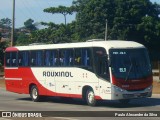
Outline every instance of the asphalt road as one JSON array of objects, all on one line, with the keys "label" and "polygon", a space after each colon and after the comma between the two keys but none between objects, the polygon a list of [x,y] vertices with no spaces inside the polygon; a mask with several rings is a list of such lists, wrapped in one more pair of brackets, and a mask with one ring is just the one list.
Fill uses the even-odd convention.
[{"label": "asphalt road", "polygon": [[[65,113],[67,111],[117,111],[121,112],[126,111],[147,111],[149,112],[160,111],[160,95],[156,94],[153,95],[152,98],[145,98],[132,100],[128,105],[123,105],[121,104],[117,101],[105,101],[99,102],[97,106],[95,107],[91,107],[87,105],[84,101],[77,99],[65,99],[65,100],[58,98],[50,97],[46,99],[42,102],[32,102],[30,97],[28,96],[30,95],[19,94],[8,92],[3,88],[0,88],[0,111],[61,111]],[[76,117],[64,117],[62,114],[62,117],[44,118],[42,119],[45,120],[55,119],[74,120],[78,120],[82,119],[87,120],[93,120],[92,116],[92,112],[91,115],[88,117],[83,117],[83,114],[80,112],[80,115]],[[140,119],[151,119],[155,120],[160,118],[157,117],[143,117]],[[0,118],[0,120],[19,120],[16,118]],[[122,116],[121,118],[115,117],[111,119],[117,120],[121,120]],[[132,119],[136,120],[138,118],[132,117],[131,117],[129,119],[133,120]],[[99,120],[103,119],[107,119],[102,117],[100,118],[98,118]],[[126,117],[122,119],[124,120],[126,119],[128,120],[128,117]],[[97,119],[97,118],[94,117],[95,120]],[[81,115],[81,113],[82,114],[82,118]]]}]

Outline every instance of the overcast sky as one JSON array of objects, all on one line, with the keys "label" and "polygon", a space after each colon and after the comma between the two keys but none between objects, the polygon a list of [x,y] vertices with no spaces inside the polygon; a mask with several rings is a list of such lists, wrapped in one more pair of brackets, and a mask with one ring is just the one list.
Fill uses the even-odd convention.
[{"label": "overcast sky", "polygon": [[[25,21],[30,18],[34,20],[36,22],[42,22],[40,21],[47,22],[53,22],[58,24],[59,23],[64,23],[64,19],[63,15],[59,14],[53,15],[52,14],[43,12],[43,11],[45,8],[54,7],[52,6],[56,7],[60,5],[67,6],[71,6],[73,0],[15,0],[16,2],[16,8],[15,23],[16,29],[17,27],[21,27],[23,26]],[[0,19],[4,18],[8,18],[12,19],[12,4],[13,0],[0,0]],[[70,22],[74,20],[75,18],[75,14],[71,15],[68,15],[67,18],[67,22]],[[160,4],[160,0],[151,0],[152,2],[156,2]]]}]

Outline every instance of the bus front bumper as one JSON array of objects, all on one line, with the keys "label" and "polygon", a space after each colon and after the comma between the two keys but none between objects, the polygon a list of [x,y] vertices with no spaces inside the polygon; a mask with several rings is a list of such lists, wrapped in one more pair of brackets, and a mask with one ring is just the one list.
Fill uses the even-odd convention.
[{"label": "bus front bumper", "polygon": [[130,91],[124,90],[116,86],[112,86],[112,89],[113,91],[111,95],[111,99],[114,100],[129,99],[143,98],[147,97],[151,97],[152,95],[152,86],[150,86],[147,88],[143,90],[139,91]]}]

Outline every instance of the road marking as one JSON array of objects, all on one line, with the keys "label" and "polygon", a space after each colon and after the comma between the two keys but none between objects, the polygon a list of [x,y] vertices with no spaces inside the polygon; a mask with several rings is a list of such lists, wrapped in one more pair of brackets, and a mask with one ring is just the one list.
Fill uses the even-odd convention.
[{"label": "road marking", "polygon": [[10,119],[4,118],[0,118],[0,120],[12,120]]}]

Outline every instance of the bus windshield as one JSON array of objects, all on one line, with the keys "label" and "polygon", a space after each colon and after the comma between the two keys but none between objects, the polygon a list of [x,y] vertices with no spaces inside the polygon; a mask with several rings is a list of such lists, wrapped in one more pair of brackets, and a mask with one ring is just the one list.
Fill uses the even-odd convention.
[{"label": "bus windshield", "polygon": [[147,77],[149,75],[151,75],[151,67],[150,62],[147,51],[145,48],[139,48],[137,49],[110,49],[109,54],[110,54],[111,68],[113,75],[117,78],[123,79],[126,80],[142,78]]}]

